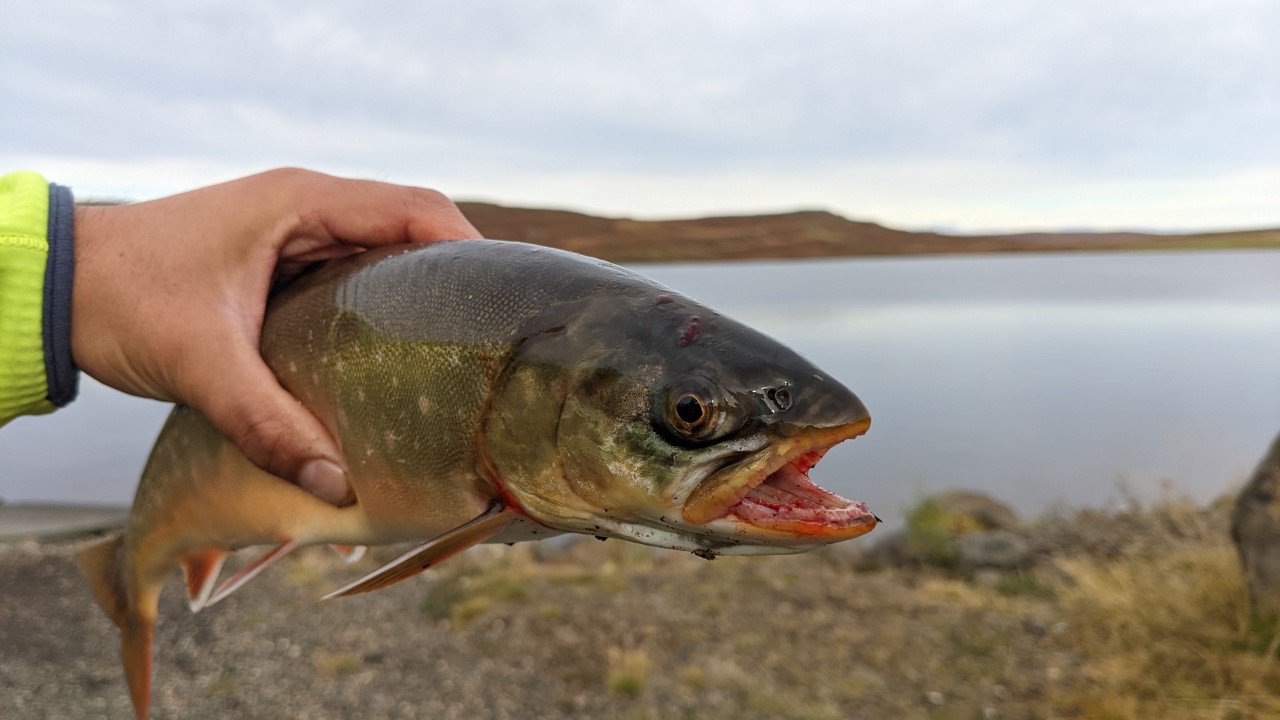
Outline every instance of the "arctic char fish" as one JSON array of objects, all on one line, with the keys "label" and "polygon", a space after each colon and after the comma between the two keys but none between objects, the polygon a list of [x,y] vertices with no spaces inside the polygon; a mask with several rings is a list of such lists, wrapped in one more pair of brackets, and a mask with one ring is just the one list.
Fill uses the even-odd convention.
[{"label": "arctic char fish", "polygon": [[[878,523],[864,504],[839,497],[810,482],[808,472],[829,448],[869,429],[868,411],[852,392],[791,349],[632,271],[571,253],[519,243],[475,240],[376,250],[327,264],[281,291],[269,304],[262,340],[263,356],[286,388],[323,421],[343,449],[356,502],[336,508],[256,468],[195,409],[174,408],[145,466],[125,533],[82,552],[80,563],[101,606],[120,629],[126,675],[138,718],[148,716],[153,630],[161,586],[174,567],[184,568],[192,610],[217,602],[263,569],[300,546],[328,543],[354,554],[361,546],[418,540],[426,543],[329,596],[372,591],[413,575],[478,542],[514,542],[568,532],[616,538],[703,555],[791,553],[862,535]],[[254,545],[273,548],[219,585],[221,565],[229,550]]]}]

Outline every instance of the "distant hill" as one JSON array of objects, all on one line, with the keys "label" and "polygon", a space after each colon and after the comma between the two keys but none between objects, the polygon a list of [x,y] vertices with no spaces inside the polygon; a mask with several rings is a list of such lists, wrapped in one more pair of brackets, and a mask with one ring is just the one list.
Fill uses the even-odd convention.
[{"label": "distant hill", "polygon": [[485,236],[557,247],[613,261],[669,261],[992,252],[1178,249],[1280,248],[1280,229],[1175,234],[1062,232],[991,235],[957,235],[896,230],[873,223],[854,221],[826,211],[803,211],[778,214],[653,221],[600,217],[568,211],[518,208],[479,202],[459,202],[462,211]]}]

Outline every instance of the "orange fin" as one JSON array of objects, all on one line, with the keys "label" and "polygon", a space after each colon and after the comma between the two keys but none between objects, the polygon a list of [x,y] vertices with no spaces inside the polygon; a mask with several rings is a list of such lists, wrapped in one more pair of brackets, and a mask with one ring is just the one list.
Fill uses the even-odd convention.
[{"label": "orange fin", "polygon": [[159,595],[162,588],[162,583],[145,583],[135,576],[131,576],[134,560],[126,555],[122,535],[86,548],[77,558],[78,565],[91,584],[95,598],[121,632],[121,651],[125,672],[136,717],[140,720],[146,720],[149,712],[152,650]]},{"label": "orange fin", "polygon": [[116,536],[103,542],[95,544],[80,552],[76,559],[82,573],[88,580],[94,597],[114,625],[121,627],[124,622],[127,611],[127,595],[124,591],[122,570],[123,536]]},{"label": "orange fin", "polygon": [[147,720],[149,713],[152,655],[155,616],[153,611],[150,616],[130,614],[121,626],[121,644],[124,667],[131,698],[138,720]]},{"label": "orange fin", "polygon": [[378,590],[418,574],[460,552],[493,536],[517,518],[516,514],[508,510],[503,504],[495,502],[484,513],[470,521],[433,539],[350,584],[325,596],[324,599],[348,596]]},{"label": "orange fin", "polygon": [[187,588],[188,603],[192,612],[199,612],[208,602],[228,552],[222,548],[207,548],[188,555],[182,562]]},{"label": "orange fin", "polygon": [[225,581],[212,595],[208,600],[204,607],[211,606],[221,601],[241,587],[264,569],[290,554],[302,545],[296,541],[290,540],[272,549],[244,567]]},{"label": "orange fin", "polygon": [[357,545],[331,544],[330,547],[341,556],[348,563],[354,563],[362,559],[367,550],[367,546]]}]

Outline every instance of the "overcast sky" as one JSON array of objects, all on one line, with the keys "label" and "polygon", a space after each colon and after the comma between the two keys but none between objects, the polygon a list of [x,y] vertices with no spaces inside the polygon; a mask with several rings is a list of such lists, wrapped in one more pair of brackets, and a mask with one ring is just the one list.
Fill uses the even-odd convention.
[{"label": "overcast sky", "polygon": [[456,197],[645,217],[820,208],[901,227],[969,230],[1078,227],[1183,229],[1280,226],[1280,3],[1263,0],[1077,0],[1051,3],[1016,0],[838,2],[494,2],[187,2],[0,0],[0,168],[33,168],[85,195],[144,199],[284,164],[435,187]]}]

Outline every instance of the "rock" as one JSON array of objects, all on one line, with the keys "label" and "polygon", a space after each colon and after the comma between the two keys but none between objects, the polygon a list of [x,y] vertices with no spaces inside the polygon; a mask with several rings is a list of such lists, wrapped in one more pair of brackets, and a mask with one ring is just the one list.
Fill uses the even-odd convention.
[{"label": "rock", "polygon": [[919,562],[919,558],[914,557],[909,546],[908,530],[898,529],[883,535],[867,548],[858,567],[865,569],[874,569],[890,567],[899,567]]},{"label": "rock", "polygon": [[1018,517],[1011,507],[981,492],[961,490],[948,490],[933,497],[949,515],[960,516],[970,519],[978,530],[1010,530],[1019,526]]},{"label": "rock", "polygon": [[1239,553],[1254,613],[1260,616],[1280,616],[1280,437],[1279,435],[1239,496],[1232,516],[1231,535]]},{"label": "rock", "polygon": [[[1011,531],[1019,525],[1017,516],[1009,506],[985,494],[972,491],[951,490],[923,498],[906,516],[906,528],[880,537],[868,550],[863,563],[863,567],[912,566],[928,565],[952,569],[988,567],[1002,568],[1021,568],[1027,565],[1030,552],[1027,542]],[[981,536],[965,542],[968,554],[968,565],[961,555],[961,540],[975,534]]]},{"label": "rock", "polygon": [[1029,542],[1019,534],[1006,530],[992,530],[966,534],[956,539],[956,547],[959,564],[962,569],[974,570],[982,568],[988,568],[1000,570],[1018,570],[1030,566],[1033,558],[1032,549]]}]

